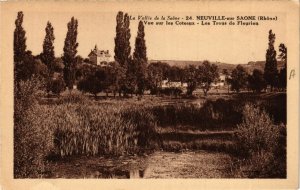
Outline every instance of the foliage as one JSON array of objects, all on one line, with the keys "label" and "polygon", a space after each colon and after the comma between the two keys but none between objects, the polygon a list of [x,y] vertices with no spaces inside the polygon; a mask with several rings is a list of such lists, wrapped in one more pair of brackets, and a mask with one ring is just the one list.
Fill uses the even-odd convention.
[{"label": "foliage", "polygon": [[147,75],[148,87],[150,89],[152,94],[156,94],[157,93],[159,88],[161,85],[164,78],[163,73],[164,75],[164,69],[165,65],[163,63],[159,62],[155,63],[153,63],[149,64],[147,69],[148,73]]},{"label": "foliage", "polygon": [[184,80],[184,70],[182,68],[175,66],[171,66],[173,67],[170,67],[168,71],[167,78],[171,81],[182,82],[183,84]]},{"label": "foliage", "polygon": [[127,13],[124,14],[122,11],[118,12],[116,19],[117,24],[116,28],[115,47],[114,51],[115,53],[115,61],[119,63],[122,66],[128,67],[127,66],[130,55],[131,49],[130,44],[130,40],[131,34],[130,36],[130,31],[129,24],[130,26],[130,21],[129,17]]},{"label": "foliage", "polygon": [[84,92],[88,92],[94,94],[95,97],[97,97],[97,94],[107,88],[108,84],[108,75],[106,70],[102,68],[97,68],[94,72],[90,74],[85,78],[78,82],[78,89]]},{"label": "foliage", "polygon": [[279,78],[278,80],[279,82],[278,87],[282,89],[286,89],[287,87],[287,48],[284,44],[280,44],[279,47],[279,49],[280,53],[278,57],[285,63],[283,68],[280,70],[278,78]]},{"label": "foliage", "polygon": [[184,69],[185,82],[187,83],[187,92],[186,92],[188,96],[191,96],[194,90],[196,89],[197,85],[198,73],[196,67],[192,65],[188,65],[190,66],[186,66]]},{"label": "foliage", "polygon": [[43,88],[43,84],[39,78],[32,78],[31,80],[25,81],[21,81],[18,89],[15,89],[14,104],[14,177],[18,178],[31,177],[37,178],[42,176],[46,169],[45,156],[51,151],[53,142],[51,130],[53,118],[50,118],[50,116],[53,112],[53,110],[43,110],[37,103],[37,93]]},{"label": "foliage", "polygon": [[167,88],[159,89],[160,94],[166,95],[171,96],[169,95],[174,95],[176,97],[183,93],[183,92],[180,88],[174,87],[169,87]]},{"label": "foliage", "polygon": [[17,64],[22,61],[25,55],[26,51],[26,39],[25,35],[26,33],[23,27],[22,28],[24,14],[23,13],[21,10],[20,12],[18,12],[17,18],[15,22],[15,26],[16,26],[14,33],[14,63]]},{"label": "foliage", "polygon": [[200,84],[200,89],[201,87],[206,97],[208,91],[210,90],[211,86],[212,83],[219,79],[218,67],[216,65],[212,64],[211,65],[209,61],[204,61],[202,65],[200,67],[199,65],[198,71],[199,69],[198,81]]},{"label": "foliage", "polygon": [[273,87],[276,87],[277,76],[278,70],[277,72],[277,68],[276,51],[274,47],[275,39],[275,34],[274,34],[271,29],[269,32],[269,41],[268,48],[266,54],[266,61],[264,71],[264,77],[267,83],[267,85],[269,85],[271,86],[271,90],[273,90]]},{"label": "foliage", "polygon": [[49,91],[53,92],[54,94],[61,95],[59,94],[65,90],[65,84],[64,80],[60,77],[56,78],[58,79],[53,79],[51,80],[49,85],[48,90]]},{"label": "foliage", "polygon": [[159,106],[155,106],[151,109],[153,113],[157,119],[159,125],[164,127],[165,126],[192,126],[196,129],[203,130],[210,130],[234,128],[235,125],[241,122],[241,116],[242,118],[241,110],[241,106],[245,102],[229,100],[219,99],[215,101],[207,101],[201,106],[190,104],[166,105]]},{"label": "foliage", "polygon": [[146,74],[147,62],[147,58],[146,43],[144,37],[145,37],[144,26],[142,21],[140,21],[138,26],[138,30],[136,39],[135,43],[135,47],[133,55],[133,64],[135,65],[136,69],[137,86],[139,95],[140,94],[143,94],[144,91],[146,86],[146,78],[147,78]]},{"label": "foliage", "polygon": [[285,166],[286,158],[286,149],[285,151],[286,143],[283,141],[286,141],[284,135],[282,138],[282,132],[286,130],[284,126],[278,126],[274,125],[268,114],[264,111],[254,105],[249,104],[245,106],[243,114],[244,116],[243,122],[238,126],[237,139],[238,148],[239,152],[239,156],[246,159],[243,167],[242,168],[242,172],[248,177],[282,177],[286,176],[286,170]]},{"label": "foliage", "polygon": [[55,132],[55,139],[56,152],[62,156],[79,155],[103,155],[107,154],[114,155],[120,155],[135,152],[139,150],[139,147],[146,147],[150,144],[148,142],[149,134],[154,133],[150,126],[155,127],[153,116],[142,107],[137,107],[125,106],[125,104],[111,105],[102,104],[100,108],[89,104],[66,104],[59,107],[57,111],[61,114],[57,119],[57,125],[62,127],[57,128]]},{"label": "foliage", "polygon": [[53,73],[54,69],[55,68],[52,68],[54,60],[55,60],[54,46],[53,45],[55,38],[54,34],[54,30],[51,23],[48,20],[47,24],[46,29],[45,28],[46,33],[43,44],[43,52],[42,52],[40,57],[41,57],[42,62],[46,64],[49,69],[50,73]]},{"label": "foliage", "polygon": [[75,73],[76,69],[75,68],[77,49],[78,45],[77,41],[77,37],[78,31],[77,32],[78,25],[78,21],[72,17],[70,22],[68,24],[68,29],[67,34],[65,39],[64,48],[63,47],[64,53],[62,59],[64,63],[65,67],[64,68],[64,78],[66,85],[69,89],[70,90],[72,89],[75,82]]},{"label": "foliage", "polygon": [[231,85],[231,89],[237,92],[238,92],[243,88],[246,86],[247,82],[248,75],[244,68],[240,65],[238,65],[232,72],[230,80],[229,78],[229,82]]},{"label": "foliage", "polygon": [[262,71],[258,70],[259,69],[254,69],[252,75],[249,75],[248,80],[248,84],[251,90],[255,91],[260,93],[266,86],[266,83],[264,79]]}]

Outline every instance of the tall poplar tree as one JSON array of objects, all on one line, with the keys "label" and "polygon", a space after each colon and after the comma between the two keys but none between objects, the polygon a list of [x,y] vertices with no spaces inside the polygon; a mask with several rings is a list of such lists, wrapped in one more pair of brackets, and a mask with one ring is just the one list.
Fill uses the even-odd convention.
[{"label": "tall poplar tree", "polygon": [[128,65],[130,61],[131,57],[130,54],[131,54],[130,37],[131,39],[130,26],[130,19],[128,14],[126,13],[125,12],[124,19],[124,26],[123,30],[124,40],[124,46],[123,53],[124,57],[123,60],[124,58],[124,63]]},{"label": "tall poplar tree", "polygon": [[131,36],[130,31],[130,19],[128,14],[127,13],[123,14],[124,13],[120,11],[117,15],[116,20],[117,24],[116,28],[115,47],[114,52],[115,50],[115,61],[118,62],[122,69],[123,70],[124,70],[126,74],[120,87],[119,91],[123,91],[124,95],[130,91],[131,92],[133,91],[135,84],[136,79],[135,81],[134,71],[133,73],[134,67],[133,62],[130,53],[131,53],[130,40]]},{"label": "tall poplar tree", "polygon": [[138,92],[139,94],[143,94],[145,86],[146,86],[146,77],[148,77],[144,75],[148,72],[146,72],[147,64],[147,52],[146,43],[144,38],[145,38],[144,26],[142,21],[140,21],[138,26],[138,30],[137,35],[135,42],[135,47],[133,55],[134,63],[136,66],[136,72],[137,82]]},{"label": "tall poplar tree", "polygon": [[24,59],[26,55],[26,39],[25,35],[26,33],[22,25],[23,23],[23,18],[24,16],[22,11],[20,11],[19,13],[18,11],[16,22],[15,20],[15,25],[16,27],[14,33],[14,73],[15,81],[18,85],[18,82],[21,78],[21,70],[22,66],[24,63]]},{"label": "tall poplar tree", "polygon": [[51,73],[53,72],[53,70],[52,66],[55,59],[54,46],[53,44],[55,39],[54,33],[54,29],[51,23],[48,20],[45,30],[46,33],[43,44],[43,51],[41,54],[41,58],[42,62],[46,64]]},{"label": "tall poplar tree", "polygon": [[116,18],[116,24],[117,22],[116,29],[115,46],[114,51],[115,55],[114,57],[115,61],[119,63],[122,67],[123,65],[123,50],[124,46],[123,37],[123,12],[119,11]]},{"label": "tall poplar tree", "polygon": [[274,33],[273,33],[271,29],[269,32],[269,39],[268,48],[266,54],[266,61],[264,71],[264,77],[267,83],[267,85],[270,85],[271,87],[271,91],[273,91],[273,89],[277,84],[276,85],[278,71],[277,70],[277,69],[276,51],[274,47],[275,39],[276,38]]},{"label": "tall poplar tree", "polygon": [[286,89],[287,85],[287,46],[286,48],[285,44],[281,43],[279,46],[279,51],[280,53],[278,57],[284,62],[284,67],[280,70],[279,77],[279,87],[282,89]]},{"label": "tall poplar tree", "polygon": [[67,34],[66,36],[63,51],[64,49],[64,53],[62,58],[65,66],[64,69],[64,79],[66,84],[70,91],[72,89],[75,82],[75,68],[77,49],[78,45],[77,41],[77,37],[78,31],[77,32],[78,25],[78,21],[72,17],[70,22],[68,24],[68,29]]}]

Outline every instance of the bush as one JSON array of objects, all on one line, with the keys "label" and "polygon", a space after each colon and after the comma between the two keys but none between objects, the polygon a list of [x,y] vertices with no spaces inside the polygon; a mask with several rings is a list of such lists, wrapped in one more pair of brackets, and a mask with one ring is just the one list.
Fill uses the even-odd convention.
[{"label": "bush", "polygon": [[237,140],[238,150],[237,155],[244,160],[242,167],[242,172],[245,176],[250,177],[286,177],[286,167],[285,169],[286,158],[285,145],[286,147],[285,139],[285,135],[283,132],[285,127],[279,126],[274,125],[268,114],[263,110],[253,105],[249,104],[244,107],[244,119],[242,123],[238,125]]},{"label": "bush", "polygon": [[14,118],[14,178],[35,177],[41,177],[45,171],[46,167],[44,160],[46,156],[51,149],[52,145],[52,137],[50,129],[52,120],[49,116],[50,110],[43,110],[42,107],[39,107],[36,101],[36,97],[38,92],[43,85],[40,83],[40,79],[34,78],[23,83],[21,80],[18,90],[15,85]]},{"label": "bush", "polygon": [[183,91],[179,88],[175,87],[171,87],[167,88],[159,89],[159,93],[165,95],[169,95],[167,96],[173,95],[177,97],[178,96],[181,94],[182,94]]},{"label": "bush", "polygon": [[51,80],[49,85],[49,89],[48,90],[58,95],[66,89],[66,86],[64,80],[62,78],[58,78],[58,79]]}]

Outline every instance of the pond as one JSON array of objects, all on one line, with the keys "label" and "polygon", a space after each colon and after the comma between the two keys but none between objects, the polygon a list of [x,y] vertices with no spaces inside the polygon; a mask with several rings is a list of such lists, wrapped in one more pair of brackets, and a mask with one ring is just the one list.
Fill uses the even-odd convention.
[{"label": "pond", "polygon": [[92,157],[76,157],[65,159],[50,163],[51,173],[46,177],[55,178],[124,178],[192,178],[230,178],[230,169],[231,157],[225,153],[221,153],[201,151],[169,152],[157,151],[148,155],[138,156],[122,156],[118,158]]}]

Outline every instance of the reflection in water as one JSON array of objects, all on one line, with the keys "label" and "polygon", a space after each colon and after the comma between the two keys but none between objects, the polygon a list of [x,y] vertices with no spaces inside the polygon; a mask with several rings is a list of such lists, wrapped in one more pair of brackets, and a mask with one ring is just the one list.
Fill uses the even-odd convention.
[{"label": "reflection in water", "polygon": [[171,152],[164,152],[158,151],[146,156],[123,157],[118,159],[102,158],[95,157],[91,158],[80,158],[63,162],[57,162],[55,166],[57,168],[56,173],[56,177],[60,177],[67,178],[65,177],[80,178],[84,177],[91,178],[116,178],[120,179],[157,178],[225,178],[232,177],[230,173],[231,157],[225,153],[215,153],[203,151],[196,151],[198,152],[189,151],[177,153]]},{"label": "reflection in water", "polygon": [[142,178],[144,177],[144,171],[146,170],[139,170],[135,169],[137,170],[130,170],[129,174],[130,173],[129,177],[130,176],[129,178],[133,179]]}]

